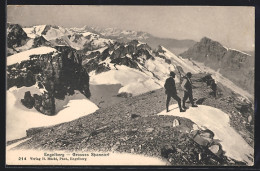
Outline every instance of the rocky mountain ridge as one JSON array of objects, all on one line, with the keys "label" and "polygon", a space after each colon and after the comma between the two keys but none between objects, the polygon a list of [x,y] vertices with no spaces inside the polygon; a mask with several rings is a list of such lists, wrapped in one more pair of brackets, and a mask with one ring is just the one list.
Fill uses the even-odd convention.
[{"label": "rocky mountain ridge", "polygon": [[217,42],[205,37],[206,38],[202,38],[200,42],[196,44],[185,52],[183,52],[180,56],[200,62],[209,67],[220,73],[244,89],[252,93],[254,92],[254,87],[252,86],[254,82],[254,58],[250,55],[240,51],[233,49],[227,48],[222,45],[218,42]]},{"label": "rocky mountain ridge", "polygon": [[[146,44],[141,43],[137,40],[133,40],[128,43],[121,43],[117,42],[111,46],[107,48],[102,52],[97,51],[93,52],[90,53],[86,55],[86,59],[83,61],[84,67],[85,65],[87,69],[88,67],[88,72],[90,72],[96,69],[96,64],[98,68],[101,68],[101,66],[105,67],[104,71],[110,70],[109,64],[105,65],[104,61],[108,60],[109,58],[110,62],[108,62],[115,65],[113,66],[119,65],[123,65],[140,70],[142,69],[137,64],[143,62],[151,58],[153,59],[155,58],[151,55],[152,51],[150,47]],[[95,71],[97,74],[103,72],[99,69]],[[96,63],[101,62],[100,65]]]}]

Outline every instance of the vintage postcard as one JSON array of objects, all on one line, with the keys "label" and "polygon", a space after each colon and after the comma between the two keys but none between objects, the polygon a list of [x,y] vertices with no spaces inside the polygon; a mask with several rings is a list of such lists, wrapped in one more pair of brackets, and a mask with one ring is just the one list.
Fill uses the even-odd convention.
[{"label": "vintage postcard", "polygon": [[255,37],[255,8],[248,6],[171,6],[69,5],[8,5],[7,10],[7,35],[6,74],[7,78],[6,101],[6,165],[50,165],[54,166],[67,165],[89,166],[95,165],[204,166],[254,166],[254,111]]}]

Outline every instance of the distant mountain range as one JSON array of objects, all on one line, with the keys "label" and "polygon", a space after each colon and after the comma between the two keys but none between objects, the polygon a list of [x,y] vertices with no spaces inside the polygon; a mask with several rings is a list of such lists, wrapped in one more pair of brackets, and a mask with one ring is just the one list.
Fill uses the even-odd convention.
[{"label": "distant mountain range", "polygon": [[[59,26],[45,25],[40,25],[36,26],[22,28],[27,35],[26,37],[23,37],[23,40],[30,38],[35,38],[39,36],[42,36],[53,44],[68,45],[78,50],[80,49],[84,49],[88,50],[88,48],[92,48],[92,50],[101,46],[100,43],[104,43],[109,44],[112,40],[117,41],[123,43],[133,40],[139,40],[143,42],[148,44],[151,48],[156,49],[160,45],[164,46],[176,54],[183,52],[196,43],[195,41],[191,40],[181,40],[166,38],[162,38],[156,37],[148,33],[135,31],[117,29],[111,28],[107,28],[103,29],[98,27],[91,27],[85,26],[82,28],[64,28]],[[13,26],[17,29],[21,29],[20,25],[10,25]],[[8,50],[13,53],[13,48]],[[100,40],[97,43],[97,37]],[[97,47],[93,46],[95,43]],[[9,42],[12,43],[12,41]],[[92,45],[89,44],[92,43]]]},{"label": "distant mountain range", "polygon": [[125,30],[114,28],[108,28],[92,27],[86,26],[81,30],[87,30],[101,35],[107,38],[119,41],[120,42],[127,42],[133,40],[139,40],[143,42],[148,44],[151,48],[155,49],[160,45],[165,47],[175,54],[179,54],[183,52],[196,43],[194,40],[180,40],[169,38],[162,38],[156,37],[148,33],[139,31]]}]

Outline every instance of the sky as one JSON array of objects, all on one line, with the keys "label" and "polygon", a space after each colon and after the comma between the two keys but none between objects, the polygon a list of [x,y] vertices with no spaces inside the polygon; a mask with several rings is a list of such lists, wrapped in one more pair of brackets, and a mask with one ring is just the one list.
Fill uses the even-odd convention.
[{"label": "sky", "polygon": [[96,26],[105,28],[109,27],[147,32],[157,37],[180,39],[191,39],[197,41],[206,36],[221,43],[223,45],[227,47],[245,51],[253,51],[255,47],[255,11],[254,7],[208,6],[117,6],[113,5],[109,6],[95,5],[43,5],[39,6],[35,5],[27,5],[23,6],[7,6],[7,22],[19,24],[23,26],[28,26],[46,24],[56,25],[70,28],[71,27]]}]

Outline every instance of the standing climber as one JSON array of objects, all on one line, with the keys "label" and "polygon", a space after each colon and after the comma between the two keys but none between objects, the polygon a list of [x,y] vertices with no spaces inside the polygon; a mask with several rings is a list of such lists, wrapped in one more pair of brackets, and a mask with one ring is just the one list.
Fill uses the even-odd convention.
[{"label": "standing climber", "polygon": [[169,103],[171,99],[171,97],[177,101],[178,103],[178,107],[179,105],[180,112],[183,112],[186,111],[181,108],[181,101],[180,97],[178,97],[176,88],[175,81],[174,79],[176,74],[174,72],[170,72],[170,77],[166,79],[166,81],[164,85],[165,89],[166,89],[165,92],[167,94],[166,105],[166,111],[169,112]]},{"label": "standing climber", "polygon": [[183,83],[182,81],[181,87],[182,87],[184,91],[183,104],[183,108],[186,109],[188,108],[185,105],[186,100],[189,98],[190,102],[192,105],[192,107],[198,107],[198,106],[194,104],[193,96],[192,91],[192,83],[191,79],[192,75],[189,71],[184,78]]}]

